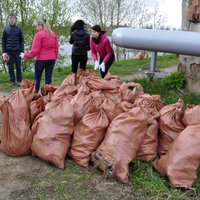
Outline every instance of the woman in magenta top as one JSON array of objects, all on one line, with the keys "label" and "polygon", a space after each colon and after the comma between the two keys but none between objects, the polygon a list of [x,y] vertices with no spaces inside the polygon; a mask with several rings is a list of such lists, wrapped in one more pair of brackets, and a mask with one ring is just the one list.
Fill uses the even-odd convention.
[{"label": "woman in magenta top", "polygon": [[[113,49],[112,48],[110,44],[110,42],[107,36],[106,37],[106,32],[101,30],[101,27],[98,25],[93,25],[95,26],[91,27],[92,33],[90,40],[90,46],[92,57],[95,63],[94,69],[97,70],[98,68],[100,69],[101,77],[104,78],[113,62],[115,58]],[[98,62],[98,54],[100,58]]]},{"label": "woman in magenta top", "polygon": [[38,31],[34,37],[34,38],[31,50],[28,52],[23,54],[22,52],[21,56],[22,58],[29,59],[36,57],[35,68],[35,75],[34,79],[36,80],[36,91],[38,92],[40,88],[40,83],[43,71],[45,68],[45,84],[51,84],[52,82],[52,77],[53,69],[55,65],[55,62],[58,56],[58,38],[56,34],[52,31],[50,26],[48,22],[44,19],[39,19],[34,22],[35,27],[36,27],[37,32]]}]

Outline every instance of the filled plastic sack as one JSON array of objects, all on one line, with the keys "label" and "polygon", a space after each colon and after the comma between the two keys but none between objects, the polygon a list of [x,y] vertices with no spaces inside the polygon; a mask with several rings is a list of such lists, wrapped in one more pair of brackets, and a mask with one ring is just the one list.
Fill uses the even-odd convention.
[{"label": "filled plastic sack", "polygon": [[104,175],[109,178],[114,178],[124,183],[128,183],[128,168],[129,164],[132,160],[136,158],[136,154],[141,144],[146,131],[147,125],[147,117],[145,113],[142,108],[137,107],[126,113],[122,113],[115,118],[110,124],[107,130],[107,132],[103,141],[96,151],[92,155],[92,160],[95,166],[104,171]]},{"label": "filled plastic sack", "polygon": [[75,124],[82,119],[82,117],[90,111],[94,109],[96,109],[96,103],[98,99],[102,102],[103,96],[101,93],[101,91],[95,91],[91,92],[90,88],[89,88],[86,83],[82,84],[78,91],[78,92],[71,100],[71,104],[73,108],[74,112],[74,118]]},{"label": "filled plastic sack", "polygon": [[119,88],[123,82],[119,76],[115,75],[111,75],[111,74],[109,71],[104,78],[105,80],[109,81],[111,85],[113,85],[117,88]]},{"label": "filled plastic sack", "polygon": [[136,160],[137,159],[148,161],[152,160],[157,157],[158,138],[158,123],[156,119],[157,118],[154,118],[155,115],[148,114],[147,121],[147,127],[144,138],[143,139],[142,143],[137,152]]},{"label": "filled plastic sack", "polygon": [[45,96],[49,93],[53,93],[57,90],[59,86],[55,86],[50,84],[46,85],[41,87],[41,95],[44,96]]},{"label": "filled plastic sack", "polygon": [[102,107],[110,123],[116,116],[118,116],[121,112],[122,114],[123,110],[121,106],[121,104],[118,104],[111,99],[107,98],[105,98],[102,104]]},{"label": "filled plastic sack", "polygon": [[1,150],[7,154],[7,155],[17,157],[15,156],[20,156],[27,155],[31,153],[31,150],[32,136],[30,128],[30,124],[29,107],[27,101],[22,92],[24,90],[18,90],[14,93],[13,93],[9,100],[5,101],[2,106],[2,115],[3,113],[2,121],[2,125],[1,142],[0,147],[1,145]]},{"label": "filled plastic sack", "polygon": [[176,187],[187,188],[191,188],[193,184],[197,177],[197,171],[200,165],[200,125],[190,125],[192,126],[187,126],[178,136],[174,142],[172,143],[171,147],[167,153],[167,154],[156,160],[153,163],[154,168],[163,176],[167,176],[171,184]]},{"label": "filled plastic sack", "polygon": [[154,109],[157,111],[160,111],[163,106],[163,103],[161,99],[160,95],[155,95],[143,94],[139,96],[135,99],[134,104],[136,106],[140,106],[151,109],[153,108]]},{"label": "filled plastic sack", "polygon": [[76,85],[83,83],[82,82],[83,77],[96,76],[97,76],[96,72],[94,70],[90,69],[85,70],[81,69],[76,73]]},{"label": "filled plastic sack", "polygon": [[75,73],[71,73],[73,74],[68,75],[63,81],[59,87],[54,91],[53,95],[53,99],[61,98],[59,97],[65,95],[63,94],[71,95],[72,97],[76,94],[78,89],[76,85],[76,77]]},{"label": "filled plastic sack", "polygon": [[133,105],[142,107],[145,111],[148,117],[147,118],[148,123],[147,128],[142,144],[139,149],[137,153],[137,159],[148,161],[152,160],[156,157],[157,157],[158,137],[158,123],[157,121],[159,117],[160,116],[159,111],[162,107],[163,104],[161,99],[160,96],[161,95],[156,95],[142,94],[144,95],[140,95],[135,101]]},{"label": "filled plastic sack", "polygon": [[180,132],[182,132],[185,128],[185,127],[182,122],[183,112],[184,103],[183,100],[179,99],[177,103],[164,106],[160,111],[159,128],[159,138],[158,155],[161,156],[167,153],[168,149],[169,149],[172,142],[176,139]]},{"label": "filled plastic sack", "polygon": [[120,104],[122,102],[122,98],[121,93],[117,87],[116,89],[110,90],[101,90],[101,92],[104,96],[106,98],[110,99],[116,103],[116,104]]},{"label": "filled plastic sack", "polygon": [[64,95],[51,102],[50,102],[44,112],[40,113],[37,117],[34,126],[33,124],[33,129],[34,133],[33,142],[31,147],[33,156],[37,156],[44,160],[53,164],[59,168],[64,169],[64,161],[70,145],[71,141],[72,134],[74,129],[74,116],[73,109],[70,103],[67,95]]},{"label": "filled plastic sack", "polygon": [[194,125],[200,125],[200,105],[188,105],[185,110],[183,116],[182,121],[185,126]]},{"label": "filled plastic sack", "polygon": [[95,112],[89,113],[83,116],[82,120],[76,125],[74,132],[70,150],[70,156],[80,165],[84,167],[88,167],[90,159],[91,159],[91,154],[95,151],[102,141],[105,135],[107,128],[109,124],[109,121],[107,117],[103,108],[99,107]]},{"label": "filled plastic sack", "polygon": [[110,81],[103,79],[97,76],[90,76],[88,77],[83,77],[82,81],[87,82],[88,87],[92,90],[111,90],[116,89],[116,86],[111,84]]},{"label": "filled plastic sack", "polygon": [[126,101],[130,103],[134,103],[135,99],[140,95],[144,94],[144,90],[142,86],[138,83],[133,82],[125,83],[125,82],[120,86],[119,90],[121,93],[123,102],[124,101]]}]

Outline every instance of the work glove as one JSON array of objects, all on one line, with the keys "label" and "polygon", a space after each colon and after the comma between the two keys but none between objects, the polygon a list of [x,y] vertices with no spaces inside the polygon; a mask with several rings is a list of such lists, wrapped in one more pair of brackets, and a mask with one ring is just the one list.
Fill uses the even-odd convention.
[{"label": "work glove", "polygon": [[26,54],[21,52],[19,56],[23,59],[24,58],[24,54]]},{"label": "work glove", "polygon": [[94,66],[94,70],[97,70],[99,67],[99,63],[96,59]]},{"label": "work glove", "polygon": [[6,64],[9,62],[10,57],[7,53],[3,53],[2,56],[2,61],[5,65]]},{"label": "work glove", "polygon": [[2,56],[4,59],[7,55],[7,53],[3,53]]},{"label": "work glove", "polygon": [[103,61],[100,66],[101,71],[104,72],[105,72],[105,63]]}]

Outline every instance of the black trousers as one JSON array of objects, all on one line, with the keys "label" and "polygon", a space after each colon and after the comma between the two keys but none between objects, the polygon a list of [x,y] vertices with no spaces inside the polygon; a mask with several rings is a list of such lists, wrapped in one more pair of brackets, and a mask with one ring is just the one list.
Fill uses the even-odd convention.
[{"label": "black trousers", "polygon": [[[103,79],[106,75],[108,71],[115,59],[115,55],[113,54],[107,63],[105,63],[105,72],[104,72],[100,69],[101,76]],[[100,64],[101,64],[103,60],[101,57],[100,60]]]},{"label": "black trousers", "polygon": [[72,63],[72,71],[73,73],[77,73],[78,69],[79,64],[80,65],[80,69],[86,70],[86,66],[88,58],[88,56],[86,55],[73,55],[72,53],[71,57]]},{"label": "black trousers", "polygon": [[[8,63],[8,73],[9,71],[10,82],[14,82],[13,83],[17,80],[17,82],[21,82],[22,80],[21,62],[20,52],[15,52],[17,53],[8,53],[10,57],[10,59]],[[16,70],[16,76],[15,78],[14,66],[15,64]]]}]

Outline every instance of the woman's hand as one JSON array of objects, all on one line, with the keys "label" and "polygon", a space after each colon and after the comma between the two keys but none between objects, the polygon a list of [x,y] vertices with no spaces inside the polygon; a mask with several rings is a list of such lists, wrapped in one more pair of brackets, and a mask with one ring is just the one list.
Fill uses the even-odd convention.
[{"label": "woman's hand", "polygon": [[105,63],[103,61],[100,66],[101,71],[104,72],[105,72]]},{"label": "woman's hand", "polygon": [[94,66],[94,70],[97,70],[99,67],[99,63],[96,59]]}]

